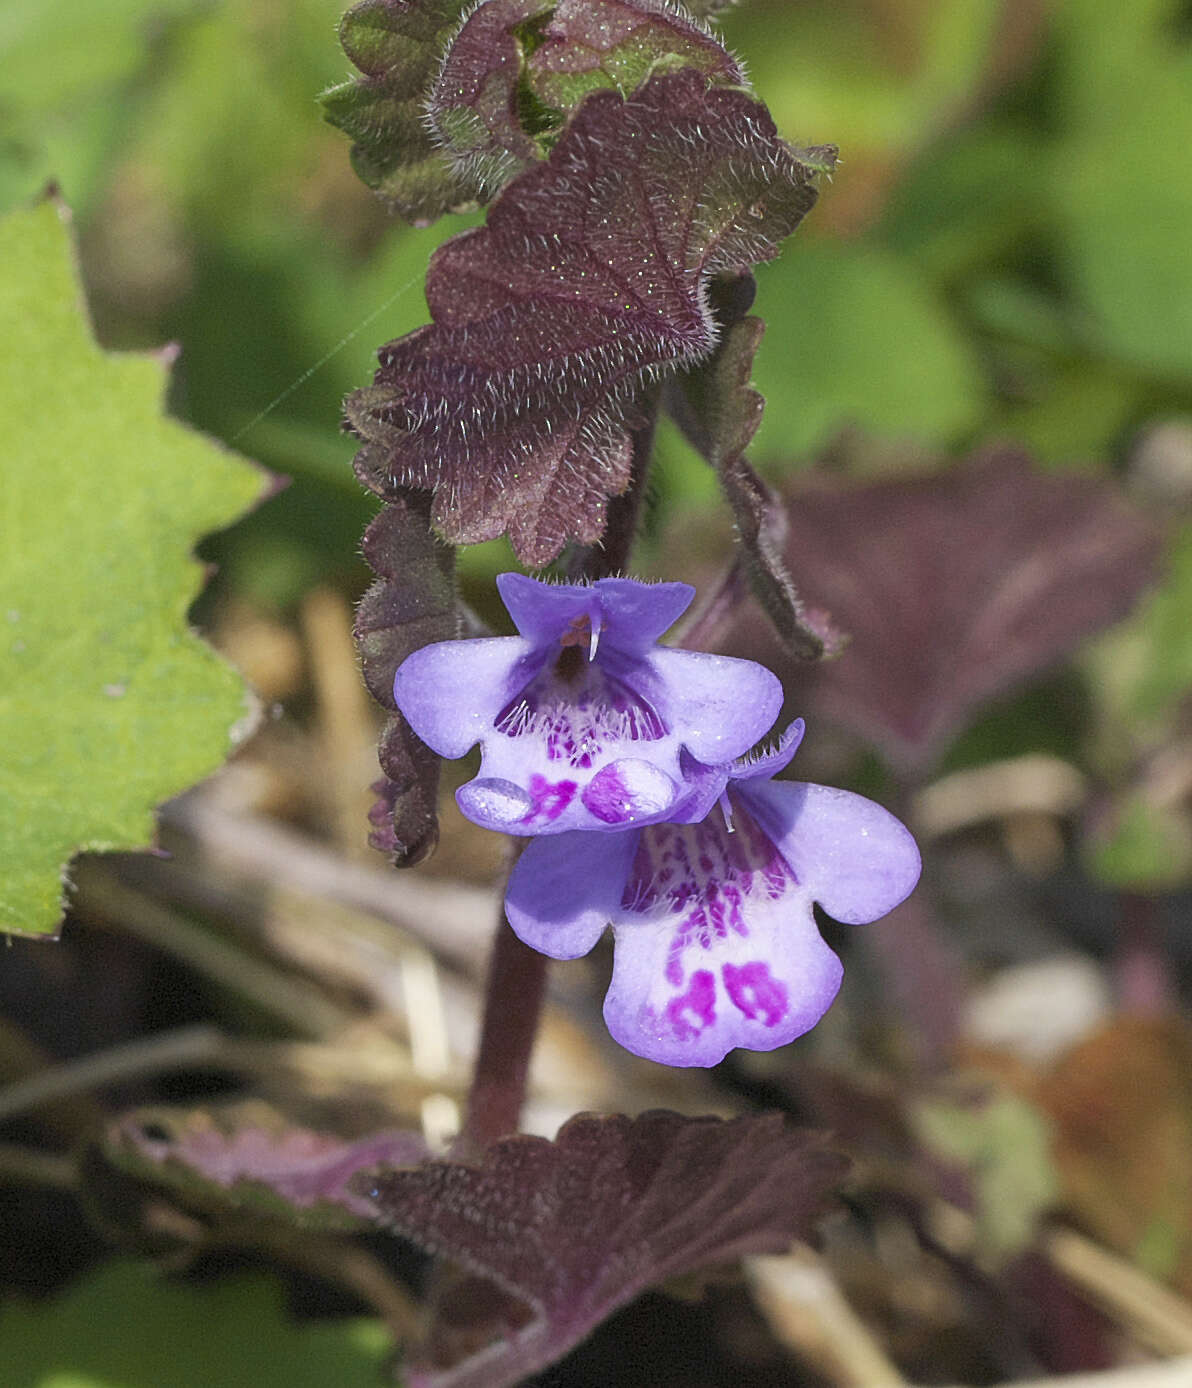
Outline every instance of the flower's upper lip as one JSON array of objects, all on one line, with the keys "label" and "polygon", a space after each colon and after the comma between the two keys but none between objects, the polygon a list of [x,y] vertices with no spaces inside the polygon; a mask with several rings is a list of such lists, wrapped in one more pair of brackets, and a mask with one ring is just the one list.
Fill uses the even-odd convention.
[{"label": "flower's upper lip", "polygon": [[[590,584],[547,584],[512,571],[497,576],[498,591],[520,634],[537,647],[556,644],[576,617],[587,617],[593,634],[600,642],[609,641],[626,651],[638,653],[650,647],[682,614],[694,599],[694,589],[684,582],[648,583],[633,579],[605,578]],[[595,643],[590,654],[595,657]]]}]

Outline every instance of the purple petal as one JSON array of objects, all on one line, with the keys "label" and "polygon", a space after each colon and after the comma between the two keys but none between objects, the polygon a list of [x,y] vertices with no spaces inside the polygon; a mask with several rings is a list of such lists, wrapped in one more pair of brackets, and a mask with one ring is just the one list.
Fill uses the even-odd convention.
[{"label": "purple petal", "polygon": [[574,620],[587,617],[600,634],[600,640],[608,640],[627,653],[639,653],[647,648],[673,624],[692,602],[694,589],[680,582],[649,584],[629,579],[602,579],[591,585],[551,585],[514,572],[507,572],[497,577],[497,586],[504,603],[520,633],[537,646],[557,642]]},{"label": "purple petal", "polygon": [[632,1052],[674,1067],[715,1065],[734,1047],[768,1051],[792,1041],[819,1021],[837,993],[842,975],[841,963],[821,939],[813,917],[811,895],[795,879],[774,847],[742,810],[731,833],[718,811],[696,826],[658,825],[643,829],[615,923],[615,968],[603,1011],[612,1036]]},{"label": "purple petal", "polygon": [[433,643],[412,653],[397,670],[394,683],[394,700],[418,736],[440,756],[457,759],[491,733],[496,718],[532,675],[531,644],[518,638],[490,638]]},{"label": "purple petal", "polygon": [[566,833],[532,840],[515,865],[509,881],[505,902],[507,918],[515,933],[532,948],[559,960],[581,957],[592,948],[618,909],[639,836],[634,832],[598,837],[583,833]]},{"label": "purple petal", "polygon": [[789,1043],[817,1024],[839,991],[843,970],[839,959],[824,942],[815,924],[809,896],[793,893],[776,901],[752,900],[744,912],[747,935],[727,934],[685,953],[676,977],[670,945],[682,919],[678,916],[627,923],[617,929],[613,976],[603,1008],[610,1035],[628,1050],[664,1065],[687,1067],[716,1065],[731,1049],[771,1050]]},{"label": "purple petal", "polygon": [[808,895],[837,920],[849,924],[869,923],[890,911],[911,893],[920,876],[921,860],[914,838],[898,819],[876,803],[845,790],[799,782],[749,782],[733,787],[732,797],[746,806],[772,840]]},{"label": "purple petal", "polygon": [[782,684],[771,671],[751,661],[675,649],[656,648],[644,658],[667,693],[667,705],[662,714],[696,759],[708,765],[722,765],[742,755],[769,731],[781,708],[783,696]]}]

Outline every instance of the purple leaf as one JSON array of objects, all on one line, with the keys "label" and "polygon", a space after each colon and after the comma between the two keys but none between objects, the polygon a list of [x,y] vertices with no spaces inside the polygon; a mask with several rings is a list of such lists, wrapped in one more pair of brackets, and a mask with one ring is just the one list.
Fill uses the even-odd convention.
[{"label": "purple leaf", "polygon": [[[749,1254],[784,1250],[793,1239],[807,1237],[848,1164],[813,1135],[793,1131],[777,1113],[724,1120],[653,1111],[634,1118],[579,1115],[564,1125],[554,1142],[523,1136],[499,1141],[478,1167],[440,1162],[359,1182],[384,1223],[432,1252],[451,1258],[471,1274],[439,1311],[452,1334],[432,1336],[432,1343],[467,1341],[467,1325],[496,1332],[498,1336],[456,1363],[427,1357],[408,1366],[409,1382],[417,1388],[504,1388],[560,1358],[616,1309],[665,1279]],[[504,1295],[476,1304],[477,1279],[491,1280]]]},{"label": "purple leaf", "polygon": [[432,221],[443,213],[469,204],[475,191],[459,179],[447,158],[432,142],[424,121],[424,104],[442,55],[466,5],[466,0],[362,0],[345,14],[339,28],[344,51],[364,76],[330,88],[321,98],[327,120],[353,137],[352,162],[357,174],[401,215],[419,224]]},{"label": "purple leaf", "polygon": [[541,158],[570,114],[591,91],[607,87],[625,95],[634,92],[660,64],[691,67],[711,79],[744,87],[744,71],[720,43],[684,13],[664,0],[561,0],[556,7],[543,0],[490,0],[473,11],[453,40],[431,91],[426,110],[443,148],[453,160],[461,182],[475,187],[481,196],[494,192],[514,173]]},{"label": "purple leaf", "polygon": [[491,207],[487,226],[453,239],[434,254],[426,286],[433,323],[381,349],[375,384],[347,399],[348,419],[366,443],[357,456],[357,476],[386,500],[405,487],[434,491],[433,524],[454,543],[474,543],[508,532],[520,559],[532,566],[550,562],[569,539],[593,543],[604,530],[606,500],[628,486],[632,451],[629,430],[639,421],[638,398],[653,377],[705,358],[715,346],[717,331],[703,297],[708,277],[771,258],[815,201],[815,169],[780,140],[765,109],[740,89],[710,87],[700,73],[687,70],[654,77],[626,102],[610,91],[587,98],[545,163],[515,178]]},{"label": "purple leaf", "polygon": [[187,1200],[219,1211],[236,1208],[300,1223],[343,1228],[374,1222],[373,1207],[349,1184],[356,1173],[380,1166],[395,1168],[415,1164],[428,1155],[422,1138],[413,1132],[392,1131],[352,1140],[291,1126],[263,1105],[253,1104],[218,1112],[147,1109],[131,1112],[110,1125],[104,1140],[104,1154],[124,1171],[171,1187]]},{"label": "purple leaf", "polygon": [[739,605],[747,582],[788,653],[804,661],[836,654],[844,642],[824,613],[807,610],[787,569],[783,556],[787,531],[785,507],[777,493],[752,470],[744,455],[761,421],[765,400],[751,384],[753,360],[765,330],[761,319],[746,314],[754,299],[754,277],[747,275],[721,277],[709,286],[709,298],[721,328],[721,337],[710,359],[676,378],[668,394],[668,407],[693,445],[718,472],[736,522],[739,557],[705,610],[704,622],[717,623],[719,616]]},{"label": "purple leaf", "polygon": [[[984,703],[1051,667],[1085,638],[1123,617],[1155,575],[1159,538],[1154,524],[1109,483],[1080,475],[1043,473],[1019,452],[1001,449],[942,472],[859,484],[825,479],[796,486],[788,498],[786,551],[810,599],[829,608],[852,638],[840,660],[818,667],[799,691],[822,715],[871,739],[904,774],[922,775]],[[784,659],[757,619],[745,619],[724,644],[726,649],[780,662]]]},{"label": "purple leaf", "polygon": [[489,0],[474,8],[452,41],[429,94],[426,111],[444,154],[453,162],[459,181],[476,189],[479,196],[491,195],[515,173],[540,157],[537,143],[523,127],[519,103],[524,41],[518,29],[551,12],[543,0]]},{"label": "purple leaf", "polygon": [[413,734],[393,701],[394,672],[411,652],[429,643],[455,637],[459,624],[455,600],[453,551],[430,532],[426,497],[397,497],[371,522],[363,539],[363,555],[380,578],[366,593],[357,611],[355,629],[366,684],[376,701],[392,712],[379,741],[379,760],[386,779],[376,786],[379,798],[369,816],[375,830],[369,838],[375,847],[392,855],[398,866],[411,866],[425,859],[437,844],[438,757]]}]

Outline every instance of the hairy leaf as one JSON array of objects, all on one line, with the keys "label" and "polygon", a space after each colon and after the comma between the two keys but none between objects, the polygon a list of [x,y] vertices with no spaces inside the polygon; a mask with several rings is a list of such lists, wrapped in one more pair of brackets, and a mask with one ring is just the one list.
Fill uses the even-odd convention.
[{"label": "hairy leaf", "polygon": [[200,572],[190,550],[201,535],[234,519],[262,490],[262,475],[162,413],[164,375],[160,359],[103,354],[89,334],[62,209],[46,202],[0,222],[0,406],[5,418],[5,539],[0,551],[4,639],[0,649],[0,929],[24,933],[51,933],[59,917],[64,866],[75,851],[140,847],[153,838],[155,806],[217,768],[249,711],[243,681],[186,626],[185,612],[199,589]]},{"label": "hairy leaf", "polygon": [[380,579],[367,591],[356,614],[355,631],[366,683],[374,698],[391,713],[380,739],[379,756],[385,779],[375,787],[379,797],[369,817],[375,828],[370,840],[375,847],[392,855],[399,866],[411,866],[429,856],[438,840],[437,805],[439,758],[414,735],[397,709],[393,693],[395,672],[406,656],[428,643],[455,638],[459,628],[455,598],[453,550],[436,539],[429,528],[429,498],[412,496],[396,499],[372,521],[363,539],[364,556]]},{"label": "hairy leaf", "polygon": [[351,1189],[350,1180],[358,1172],[380,1166],[390,1168],[412,1165],[427,1155],[420,1135],[397,1130],[351,1140],[292,1126],[280,1115],[258,1102],[216,1111],[198,1110],[144,1109],[129,1113],[110,1125],[102,1142],[103,1155],[125,1172],[173,1189],[188,1203],[217,1211],[233,1208],[302,1224],[349,1229],[372,1223],[372,1205]]},{"label": "hairy leaf", "polygon": [[429,222],[449,210],[466,205],[473,198],[467,184],[459,180],[446,156],[433,144],[423,118],[425,101],[442,56],[466,6],[466,0],[362,0],[344,15],[339,29],[344,51],[364,76],[330,88],[322,97],[326,118],[353,138],[352,163],[362,181],[386,199],[397,213],[417,223]]},{"label": "hairy leaf", "polygon": [[627,94],[635,90],[655,68],[690,67],[704,74],[707,79],[740,86],[747,85],[743,68],[713,35],[690,18],[688,11],[666,0],[560,0],[527,66],[530,89],[546,107],[565,110],[573,108],[589,91],[608,86]]},{"label": "hairy leaf", "polygon": [[690,3],[685,3],[682,7],[689,13],[700,20],[710,20],[736,5],[739,0],[690,0]]},{"label": "hairy leaf", "polygon": [[761,422],[765,400],[751,385],[752,363],[765,328],[760,318],[744,315],[753,299],[754,283],[751,274],[712,282],[708,293],[722,331],[714,354],[697,368],[678,377],[670,393],[670,407],[690,441],[717,471],[735,518],[739,557],[706,611],[710,623],[739,603],[746,580],[789,654],[811,660],[837,652],[843,642],[824,613],[807,611],[785,565],[786,514],[782,498],[750,467],[744,455]]},{"label": "hairy leaf", "polygon": [[[452,1334],[438,1336],[439,1347],[487,1324],[499,1337],[458,1362],[434,1362],[431,1351],[410,1369],[410,1382],[430,1388],[503,1388],[561,1357],[614,1310],[665,1279],[750,1253],[781,1250],[809,1233],[847,1162],[807,1134],[791,1130],[777,1113],[724,1120],[652,1111],[635,1118],[579,1115],[563,1126],[554,1142],[524,1135],[495,1143],[479,1166],[438,1162],[378,1177],[366,1190],[384,1222],[429,1250],[451,1258],[472,1274],[440,1308]],[[477,1278],[496,1284],[485,1300]]]},{"label": "hairy leaf", "polygon": [[429,98],[427,113],[442,143],[455,162],[461,180],[483,197],[495,191],[517,170],[531,165],[553,141],[569,115],[591,91],[609,87],[624,95],[634,92],[657,68],[691,67],[711,79],[744,86],[744,71],[718,41],[667,0],[545,0],[490,0],[473,11],[452,42]]},{"label": "hairy leaf", "polygon": [[[1082,476],[1041,474],[1019,453],[997,450],[944,472],[859,484],[826,480],[800,485],[789,494],[787,559],[800,567],[809,599],[827,606],[852,638],[841,659],[818,668],[806,692],[824,717],[851,727],[875,742],[902,770],[919,774],[984,703],[1055,664],[1082,640],[1124,616],[1153,577],[1160,542],[1154,525],[1110,484]],[[771,639],[747,620],[725,646],[734,650],[766,648]]]},{"label": "hairy leaf", "polygon": [[709,87],[701,73],[684,71],[654,77],[629,101],[601,91],[586,100],[545,162],[514,179],[492,206],[487,225],[446,243],[432,260],[426,288],[434,323],[382,348],[375,384],[348,398],[347,416],[366,444],[356,458],[359,478],[387,500],[401,487],[434,491],[433,523],[450,541],[469,544],[508,532],[521,560],[534,566],[550,562],[569,539],[592,543],[602,534],[607,499],[628,485],[636,401],[649,379],[708,356],[717,334],[703,297],[708,276],[771,258],[815,201],[815,169],[781,141],[763,107],[739,89]]}]

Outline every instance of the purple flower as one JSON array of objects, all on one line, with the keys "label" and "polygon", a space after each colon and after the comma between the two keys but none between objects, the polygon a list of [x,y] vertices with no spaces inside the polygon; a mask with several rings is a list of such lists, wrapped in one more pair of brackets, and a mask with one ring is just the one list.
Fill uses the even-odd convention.
[{"label": "purple flower", "polygon": [[482,826],[518,835],[554,834],[568,830],[617,830],[662,819],[701,815],[686,774],[695,763],[724,764],[743,753],[768,731],[781,705],[782,691],[775,675],[751,661],[660,647],[656,640],[690,604],[695,591],[683,583],[652,584],[610,577],[588,585],[549,585],[512,572],[497,578],[498,588],[518,630],[519,636],[435,643],[412,653],[396,672],[394,692],[397,705],[419,737],[443,757],[460,757],[478,742],[483,750],[479,775],[456,793],[462,813]]},{"label": "purple flower", "polygon": [[529,945],[554,958],[576,958],[591,950],[608,922],[615,931],[614,968],[603,1012],[613,1038],[632,1052],[674,1066],[714,1066],[733,1048],[772,1050],[808,1031],[823,1015],[839,990],[843,966],[821,938],[811,909],[816,901],[837,920],[854,925],[878,919],[902,901],[917,883],[920,857],[910,832],[884,808],[856,794],[824,786],[771,779],[793,756],[804,731],[799,719],[788,730],[777,750],[759,759],[708,772],[708,784],[694,788],[692,803],[705,805],[727,778],[727,788],[699,823],[657,823],[599,841],[581,832],[534,842],[524,851],[510,879],[505,908],[514,931]]}]

